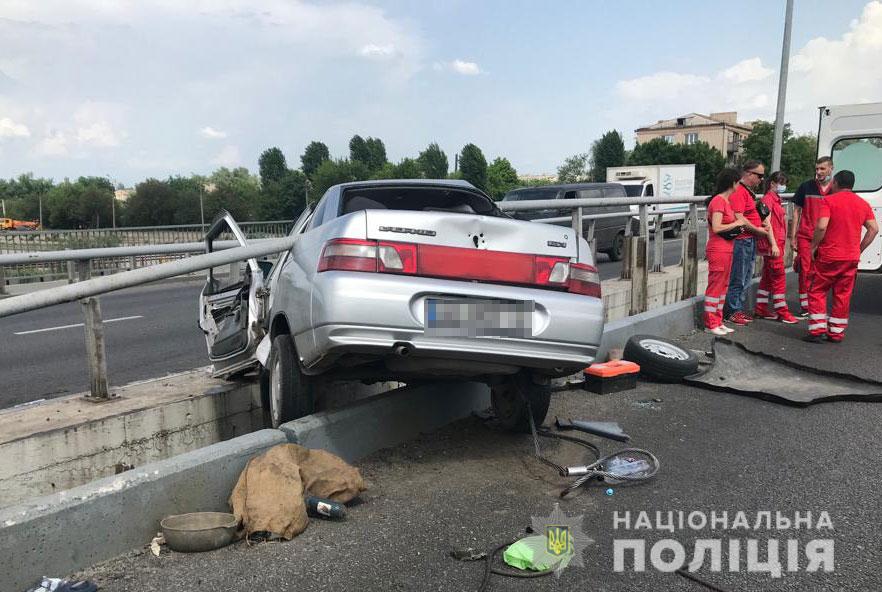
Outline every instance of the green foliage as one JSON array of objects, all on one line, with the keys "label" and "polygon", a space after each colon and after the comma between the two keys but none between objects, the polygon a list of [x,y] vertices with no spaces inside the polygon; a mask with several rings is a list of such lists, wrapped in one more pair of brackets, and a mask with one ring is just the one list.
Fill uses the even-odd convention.
[{"label": "green foliage", "polygon": [[499,200],[509,191],[520,185],[516,170],[515,170],[507,158],[497,157],[489,166],[487,170],[487,192],[494,200]]},{"label": "green foliage", "polygon": [[321,163],[330,159],[330,154],[328,148],[324,143],[317,141],[312,141],[306,148],[301,158],[302,171],[307,177],[311,177],[318,168]]},{"label": "green foliage", "polygon": [[221,209],[225,209],[237,220],[251,220],[257,210],[260,197],[260,188],[259,179],[242,166],[232,170],[224,167],[214,172],[209,179],[209,183],[212,190],[205,194],[204,202],[206,221],[214,217]]},{"label": "green foliage", "polygon": [[124,218],[126,225],[136,226],[169,225],[181,223],[175,220],[175,214],[179,204],[178,193],[166,182],[151,178],[136,185],[135,194],[130,197],[126,204],[126,212]]},{"label": "green foliage", "polygon": [[422,169],[419,163],[416,159],[408,158],[403,158],[394,168],[396,178],[403,179],[417,179],[423,177]]},{"label": "green foliage", "polygon": [[487,187],[487,162],[481,150],[476,145],[469,143],[464,146],[460,154],[459,161],[459,169],[462,175],[462,178],[478,188],[486,191]]},{"label": "green foliage", "polygon": [[589,154],[585,153],[581,153],[568,157],[558,169],[558,183],[571,183],[586,182],[590,179],[589,158]]},{"label": "green foliage", "polygon": [[617,130],[612,130],[607,132],[599,139],[592,144],[590,162],[590,177],[592,181],[599,182],[604,182],[606,179],[606,168],[622,166],[626,163],[626,155],[623,140],[621,135]]},{"label": "green foliage", "polygon": [[447,177],[449,166],[448,159],[446,155],[440,148],[438,144],[433,142],[423,151],[419,155],[417,159],[422,170],[424,177],[430,179],[443,179]]},{"label": "green foliage", "polygon": [[350,151],[350,161],[363,163],[371,173],[378,173],[387,162],[386,150],[384,144],[381,139],[369,137],[363,139],[360,135],[356,135],[351,138],[349,145]]},{"label": "green foliage", "polygon": [[258,161],[261,186],[265,186],[272,183],[281,183],[288,173],[288,169],[285,157],[282,151],[277,147],[273,147],[264,151],[260,156]]},{"label": "green foliage", "polygon": [[725,158],[717,149],[710,146],[704,141],[689,145],[668,143],[662,138],[656,138],[648,142],[638,144],[631,153],[628,160],[628,165],[677,164],[695,164],[695,190],[697,195],[706,195],[712,193],[716,176],[726,164]]},{"label": "green foliage", "polygon": [[80,177],[74,182],[67,180],[50,190],[44,203],[44,219],[52,228],[95,228],[111,226],[112,212],[112,201],[114,197],[114,187],[108,179],[97,177]]},{"label": "green foliage", "polygon": [[366,142],[360,135],[356,134],[350,139],[349,146],[349,160],[355,162],[367,163],[370,159],[370,157]]},{"label": "green foliage", "polygon": [[[789,178],[788,185],[795,189],[801,183],[813,177],[816,152],[816,137],[812,135],[794,136],[790,124],[785,124],[783,131],[783,142],[781,158],[781,169]],[[764,163],[767,171],[771,173],[771,165],[774,137],[774,123],[758,120],[754,125],[751,134],[743,141],[743,150],[740,161],[758,160]]]},{"label": "green foliage", "polygon": [[312,179],[311,201],[317,202],[330,186],[342,183],[370,179],[371,173],[365,162],[342,159],[338,160],[330,160],[323,162],[315,172]]},{"label": "green foliage", "polygon": [[4,200],[7,216],[19,220],[39,220],[40,201],[41,197],[45,201],[45,197],[54,185],[50,179],[40,178],[35,178],[29,173],[8,180],[0,179],[0,199]]}]

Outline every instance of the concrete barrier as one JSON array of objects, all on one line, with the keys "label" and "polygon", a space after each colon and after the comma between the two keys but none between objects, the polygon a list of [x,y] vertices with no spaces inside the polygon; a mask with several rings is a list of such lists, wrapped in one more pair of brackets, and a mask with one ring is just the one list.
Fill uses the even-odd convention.
[{"label": "concrete barrier", "polygon": [[25,589],[42,575],[59,576],[147,544],[158,530],[160,519],[167,515],[198,511],[228,511],[227,499],[240,473],[249,459],[269,448],[286,441],[285,435],[277,430],[261,430],[250,434],[193,451],[17,506],[0,510],[0,569],[3,590],[16,591]]},{"label": "concrete barrier", "polygon": [[490,403],[489,387],[480,383],[443,382],[402,388],[360,401],[342,409],[319,413],[283,424],[280,428],[292,442],[311,448],[321,448],[334,453],[351,462],[364,457],[380,449],[393,446],[467,416],[474,411],[486,409]]}]

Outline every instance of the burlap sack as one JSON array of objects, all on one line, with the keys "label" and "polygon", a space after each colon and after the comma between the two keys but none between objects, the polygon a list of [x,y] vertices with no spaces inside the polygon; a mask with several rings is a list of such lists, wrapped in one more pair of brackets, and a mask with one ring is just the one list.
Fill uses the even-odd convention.
[{"label": "burlap sack", "polygon": [[323,450],[312,450],[293,444],[281,444],[250,460],[242,472],[229,500],[233,513],[239,520],[246,536],[256,532],[267,531],[289,540],[306,529],[308,522],[303,492],[345,503],[350,501],[366,488],[359,471],[335,455]]}]

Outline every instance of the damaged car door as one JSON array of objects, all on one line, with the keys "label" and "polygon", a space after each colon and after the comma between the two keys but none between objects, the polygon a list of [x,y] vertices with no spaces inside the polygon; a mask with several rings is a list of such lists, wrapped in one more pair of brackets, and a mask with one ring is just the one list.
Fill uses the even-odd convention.
[{"label": "damaged car door", "polygon": [[[226,377],[250,367],[257,363],[255,351],[263,335],[266,291],[264,287],[265,273],[269,271],[271,263],[258,261],[252,258],[242,262],[211,268],[200,296],[199,325],[205,335],[209,358],[213,364],[213,376]],[[206,253],[215,252],[222,237],[231,236],[241,247],[248,244],[244,234],[229,213],[224,211],[214,221],[205,236]]]}]

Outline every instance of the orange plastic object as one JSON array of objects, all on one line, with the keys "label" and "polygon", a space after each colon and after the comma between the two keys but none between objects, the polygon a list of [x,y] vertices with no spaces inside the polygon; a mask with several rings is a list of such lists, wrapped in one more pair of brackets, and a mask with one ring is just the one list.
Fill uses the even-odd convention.
[{"label": "orange plastic object", "polygon": [[584,374],[605,378],[613,377],[628,374],[638,373],[640,369],[639,365],[633,362],[624,360],[615,360],[603,363],[596,363],[585,369]]}]

